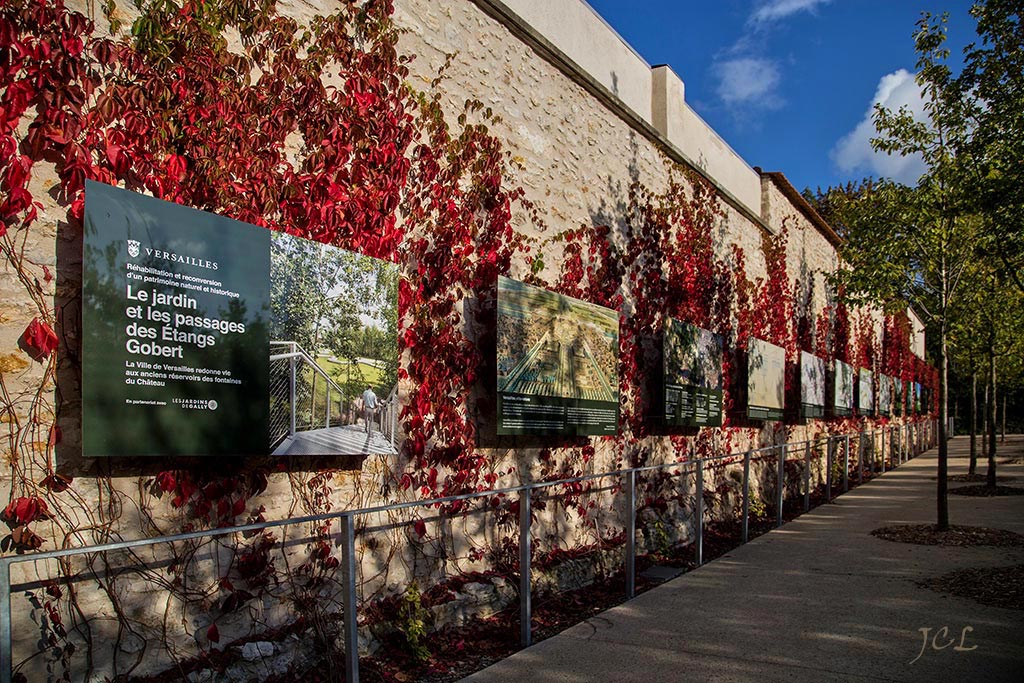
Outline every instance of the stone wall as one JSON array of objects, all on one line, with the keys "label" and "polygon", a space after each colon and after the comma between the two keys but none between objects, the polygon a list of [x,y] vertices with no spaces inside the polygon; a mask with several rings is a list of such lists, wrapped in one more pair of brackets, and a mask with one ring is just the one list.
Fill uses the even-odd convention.
[{"label": "stone wall", "polygon": [[[541,218],[536,224],[525,211],[514,216],[517,230],[542,245],[545,267],[536,276],[552,283],[561,263],[561,243],[543,240],[566,229],[610,225],[613,236],[624,227],[631,182],[662,192],[673,165],[691,163],[718,187],[721,216],[713,236],[718,257],[730,261],[734,245],[744,249],[751,278],[767,277],[762,241],[785,228],[788,232],[787,271],[813,320],[830,302],[825,277],[839,266],[834,235],[788,192],[784,178],[751,169],[687,107],[681,79],[663,69],[653,71],[578,0],[497,2],[493,0],[396,0],[395,21],[404,30],[399,49],[416,57],[409,80],[415,89],[426,90],[443,64],[451,62],[440,87],[448,113],[454,120],[467,99],[478,99],[501,118],[490,128],[508,150],[515,177]],[[52,414],[28,414],[28,408],[40,392],[59,411],[61,443],[50,466],[74,480],[71,491],[57,503],[76,524],[74,529],[51,528],[42,550],[178,532],[186,520],[164,500],[151,495],[152,478],[166,463],[85,461],[81,456],[81,404],[74,366],[80,313],[81,236],[67,226],[68,200],[59,194],[53,165],[42,161],[33,167],[32,195],[42,203],[36,228],[18,237],[17,249],[38,282],[25,284],[8,262],[0,269],[0,370],[3,374],[3,436],[15,434],[40,456],[29,463],[18,461],[25,445],[3,437],[0,452],[12,467],[4,469],[3,487],[9,490],[13,475],[40,481],[49,471]],[[439,578],[461,572],[493,569],[493,562],[472,552],[508,534],[485,516],[454,521],[426,515],[426,542],[410,531],[417,514],[366,520],[360,547],[365,599],[399,594],[410,576]],[[326,488],[335,510],[394,501],[400,493],[390,486],[408,465],[401,457],[335,462],[326,481],[314,482],[315,471],[272,475],[265,493],[251,503],[265,506],[267,520],[303,514],[309,486]],[[118,641],[119,619],[92,577],[97,567],[74,562],[82,611],[95,616],[94,646],[111,645],[128,659],[140,652],[132,637]],[[117,588],[133,616],[157,634],[166,613],[184,609],[161,585],[160,569],[142,571]],[[66,350],[53,375],[18,349],[18,338],[38,311],[29,290],[55,315]],[[549,548],[595,543],[594,528],[567,520],[565,512],[554,505],[538,515],[538,535]],[[540,443],[482,450],[490,458],[514,468],[495,485],[514,485],[537,478]],[[745,430],[732,445],[736,448],[810,437],[833,429],[822,421],[808,424]],[[232,561],[229,551],[215,544],[176,549],[176,555],[198,552],[193,579],[207,582]],[[289,621],[287,602],[299,593],[283,591],[252,608],[261,627],[273,628]],[[329,1],[280,0],[277,10],[304,25],[333,8]],[[108,578],[141,561],[159,568],[172,561],[166,551],[119,557],[99,574]],[[296,529],[277,551],[282,564],[301,561],[308,549],[310,529]],[[652,462],[672,462],[681,456],[669,436],[647,436],[644,443]],[[38,637],[25,609],[15,614],[16,652],[31,651]],[[615,490],[611,487],[594,491],[608,528],[622,528]],[[596,452],[588,471],[614,470],[621,466],[611,442],[595,439]],[[670,538],[681,543],[692,538],[692,514],[675,503],[665,517],[677,519]],[[56,566],[20,565],[13,580],[34,582],[58,574]],[[67,5],[97,21],[97,31],[106,32],[109,26],[96,3],[72,0]],[[115,15],[128,27],[138,14],[133,2],[118,2]],[[300,594],[305,598],[336,603],[336,587]],[[243,638],[254,626],[240,618],[221,628]],[[201,611],[192,614],[191,632],[198,633],[211,623]],[[754,473],[756,491],[772,472],[768,465]],[[179,634],[170,640],[183,651],[189,650],[189,637]],[[616,48],[606,55],[594,50],[603,40]],[[707,482],[712,487],[731,477],[724,471]],[[873,311],[870,318],[880,335],[880,317]],[[580,35],[570,17],[584,22]],[[693,483],[682,486],[692,500]],[[31,418],[36,428],[19,429]],[[226,36],[239,49],[238,36]]]}]

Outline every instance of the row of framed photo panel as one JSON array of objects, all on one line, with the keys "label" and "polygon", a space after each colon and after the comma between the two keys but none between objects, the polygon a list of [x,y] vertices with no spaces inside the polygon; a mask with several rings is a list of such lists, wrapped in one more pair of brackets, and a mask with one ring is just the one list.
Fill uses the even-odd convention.
[{"label": "row of framed photo panel", "polygon": [[[398,265],[283,232],[278,232],[87,180],[84,227],[83,318],[83,454],[87,456],[358,455],[395,452],[394,416],[398,411]],[[497,285],[497,434],[612,435],[619,427],[619,313],[614,310],[500,276]],[[658,352],[661,356],[660,419],[669,424],[699,427],[723,424],[722,337],[695,326],[669,319]],[[750,419],[780,419],[784,408],[785,356],[783,349],[753,338],[749,344],[746,411]],[[824,361],[807,357],[802,402],[809,417],[827,412]],[[855,408],[852,367],[836,362],[831,414],[841,415]],[[878,410],[884,414],[903,388],[880,382]],[[861,370],[857,406],[873,406],[872,378]],[[920,403],[921,389],[916,385],[913,394]]]},{"label": "row of framed photo panel", "polygon": [[907,415],[921,412],[928,403],[927,388],[917,382],[908,382],[864,368],[858,369],[840,360],[833,360],[831,371],[826,374],[826,360],[805,352],[801,352],[800,365],[801,416],[807,418],[830,416],[837,417],[848,417],[856,414],[864,416],[880,416]]},{"label": "row of framed photo panel", "polygon": [[[498,280],[497,321],[498,435],[611,435],[618,431],[619,408],[618,373],[619,321],[617,311],[501,276]],[[660,357],[660,380],[652,396],[654,419],[666,425],[690,427],[721,426],[723,417],[723,339],[717,333],[668,317],[662,327],[660,343],[653,345]],[[904,385],[900,380],[872,373],[837,360],[830,364],[813,354],[800,352],[800,419],[870,415],[908,414],[921,409],[923,387],[912,382],[904,407]],[[745,395],[739,397],[749,421],[783,420],[786,409],[785,383],[786,369],[785,349],[753,337],[747,348]]]}]

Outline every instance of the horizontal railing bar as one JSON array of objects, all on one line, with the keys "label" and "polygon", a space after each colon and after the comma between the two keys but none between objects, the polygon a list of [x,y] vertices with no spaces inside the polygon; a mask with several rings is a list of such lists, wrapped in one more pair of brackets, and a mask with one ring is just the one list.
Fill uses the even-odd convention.
[{"label": "horizontal railing bar", "polygon": [[626,476],[631,472],[635,473],[655,471],[731,458],[743,458],[748,452],[752,455],[785,447],[790,447],[816,441],[847,438],[845,434],[782,444],[776,444],[749,450],[688,460],[616,470],[551,481],[529,483],[511,487],[469,493],[425,500],[407,501],[378,506],[228,527],[196,531],[173,535],[129,540],[75,548],[68,548],[16,556],[0,557],[0,563],[7,566],[18,563],[42,561],[72,556],[131,549],[145,546],[206,538],[215,538],[227,535],[309,523],[331,521],[350,516],[354,517],[421,507],[433,507],[452,502],[513,494],[599,479]]},{"label": "horizontal railing bar", "polygon": [[274,354],[269,357],[269,361],[284,360],[294,358],[300,358],[304,359],[306,356],[306,354],[299,352],[289,352],[285,353],[279,354]]},{"label": "horizontal railing bar", "polygon": [[299,347],[295,346],[295,350],[288,353],[274,354],[269,357],[269,361],[297,359],[304,360],[309,367],[332,385],[334,389],[343,394],[344,390],[306,353]]}]

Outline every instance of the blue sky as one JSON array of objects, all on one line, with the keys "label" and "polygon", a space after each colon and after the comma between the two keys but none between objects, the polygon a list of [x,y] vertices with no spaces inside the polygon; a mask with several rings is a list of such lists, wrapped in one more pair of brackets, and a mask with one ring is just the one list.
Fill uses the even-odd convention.
[{"label": "blue sky", "polygon": [[916,59],[912,36],[922,11],[950,13],[948,44],[952,61],[959,65],[962,48],[975,38],[973,19],[968,14],[971,0],[717,0],[699,3],[683,0],[588,0],[591,6],[652,65],[669,64],[685,83],[687,102],[751,165],[784,173],[797,189],[831,186],[868,175],[893,177],[912,184],[920,173],[920,163],[913,159],[896,159],[871,152],[868,142],[874,134],[869,111],[876,100],[895,108],[904,103],[920,113],[920,94],[913,80]]}]

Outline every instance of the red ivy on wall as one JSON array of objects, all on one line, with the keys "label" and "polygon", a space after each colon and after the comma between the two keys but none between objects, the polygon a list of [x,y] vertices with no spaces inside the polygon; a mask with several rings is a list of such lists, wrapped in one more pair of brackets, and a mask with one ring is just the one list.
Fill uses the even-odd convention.
[{"label": "red ivy on wall", "polygon": [[[36,163],[51,163],[59,179],[59,201],[66,207],[73,231],[81,228],[84,180],[90,178],[398,262],[406,269],[400,290],[401,339],[406,353],[402,377],[412,389],[402,413],[406,453],[414,464],[402,482],[430,496],[488,487],[498,476],[475,447],[474,425],[465,412],[465,399],[476,378],[480,354],[464,333],[463,299],[487,296],[498,273],[509,272],[513,256],[529,247],[510,225],[514,202],[532,211],[519,190],[507,188],[506,158],[499,141],[486,129],[492,113],[471,102],[455,128],[444,119],[439,97],[421,97],[406,85],[409,58],[399,54],[391,0],[344,4],[338,13],[317,19],[305,36],[267,0],[146,4],[130,38],[100,38],[89,19],[66,9],[62,0],[42,3],[10,2],[0,15],[0,89],[5,101],[0,139],[5,154],[0,176],[7,199],[2,205],[3,230],[29,231],[38,218],[39,202],[33,202],[28,188]],[[152,479],[148,489],[188,513],[193,523],[224,525],[247,513],[250,499],[266,488],[267,471],[227,476],[201,471],[167,471]],[[57,346],[51,318],[32,321],[22,346],[41,360]],[[226,45],[221,33],[228,24],[238,30],[244,47]],[[16,488],[34,491],[32,481],[21,481]],[[23,119],[28,119],[27,133],[18,133]],[[329,507],[329,496],[320,496],[319,504]],[[19,262],[29,272],[35,264]]]},{"label": "red ivy on wall", "polygon": [[[467,404],[483,361],[467,331],[485,319],[497,274],[511,272],[516,259],[537,263],[531,245],[511,226],[513,205],[537,219],[521,190],[509,187],[506,153],[487,127],[493,115],[472,101],[456,123],[445,119],[439,95],[419,96],[406,85],[409,58],[399,53],[391,0],[344,3],[338,13],[316,20],[305,37],[292,19],[277,15],[270,0],[146,3],[130,37],[100,37],[89,19],[67,9],[62,1],[10,0],[0,12],[0,187],[4,192],[0,212],[4,251],[40,308],[40,317],[26,330],[22,346],[40,361],[52,357],[63,312],[50,312],[36,282],[53,278],[46,266],[22,259],[10,245],[38,222],[40,205],[29,189],[37,165],[51,165],[59,181],[55,190],[73,231],[79,231],[86,178],[148,192],[162,198],[401,263],[405,274],[399,293],[403,363],[401,378],[410,391],[401,416],[409,467],[400,484],[427,497],[490,488],[503,473],[480,449]],[[791,362],[795,358],[794,292],[786,271],[786,231],[763,242],[767,276],[761,283],[748,280],[743,250],[733,247],[731,263],[715,258],[712,237],[720,212],[714,191],[693,174],[683,174],[658,194],[634,182],[622,226],[572,229],[551,239],[566,253],[555,289],[622,311],[621,365],[624,435],[614,441],[618,454],[635,463],[647,456],[640,440],[647,432],[639,386],[644,363],[642,342],[668,315],[723,333],[730,348],[744,349],[751,333],[784,347]],[[252,513],[250,501],[264,489],[269,471],[229,476],[170,470],[155,477],[149,487],[202,524],[223,526]],[[832,356],[846,358],[849,322],[838,303],[829,334]],[[31,499],[42,486],[25,479],[17,481],[11,496]],[[567,450],[567,458],[587,463],[595,452],[590,442]],[[221,35],[228,25],[238,30],[243,46],[227,45]],[[672,437],[680,453],[691,445],[686,438]],[[736,369],[728,357],[725,369],[727,383]],[[319,496],[317,506],[330,507],[329,496]],[[572,471],[555,463],[549,472]]]}]

